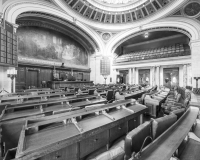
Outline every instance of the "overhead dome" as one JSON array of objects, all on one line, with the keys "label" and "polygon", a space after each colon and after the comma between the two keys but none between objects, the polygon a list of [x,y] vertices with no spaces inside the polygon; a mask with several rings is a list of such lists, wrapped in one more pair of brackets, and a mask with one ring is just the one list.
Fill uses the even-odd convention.
[{"label": "overhead dome", "polygon": [[116,4],[123,4],[127,3],[131,1],[139,1],[137,0],[95,0],[97,1],[104,2],[102,3]]},{"label": "overhead dome", "polygon": [[[83,17],[93,21],[102,23],[111,24],[121,24],[130,23],[144,19],[154,14],[163,8],[176,1],[177,0],[126,0],[123,2],[128,1],[128,2],[124,4],[111,4],[111,2],[114,3],[114,1],[116,1],[120,2],[120,0],[66,0],[62,0],[63,3],[58,4],[67,10],[71,9],[80,15],[84,16]],[[105,1],[109,1],[110,3],[104,2]],[[54,1],[55,3],[59,1]]]},{"label": "overhead dome", "polygon": [[105,11],[115,12],[119,12],[126,11],[130,10],[144,4],[145,3],[150,2],[150,0],[84,0],[84,2],[87,2],[99,9],[101,9]]}]

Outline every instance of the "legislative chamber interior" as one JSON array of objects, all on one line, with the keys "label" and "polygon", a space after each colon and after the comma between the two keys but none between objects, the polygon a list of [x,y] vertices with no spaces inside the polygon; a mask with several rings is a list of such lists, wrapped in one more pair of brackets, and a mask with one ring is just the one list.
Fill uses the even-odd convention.
[{"label": "legislative chamber interior", "polygon": [[31,0],[0,0],[0,133],[0,160],[147,160],[200,160],[200,118],[199,114],[200,102],[200,0]]}]

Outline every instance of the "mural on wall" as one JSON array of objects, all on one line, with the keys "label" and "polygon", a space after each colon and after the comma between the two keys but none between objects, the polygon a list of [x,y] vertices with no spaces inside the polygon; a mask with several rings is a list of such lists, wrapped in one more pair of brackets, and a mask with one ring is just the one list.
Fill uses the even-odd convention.
[{"label": "mural on wall", "polygon": [[83,66],[88,68],[88,54],[87,54],[85,49],[77,42],[73,39],[59,32],[52,30],[44,28],[38,27],[21,27],[17,30],[19,49],[18,47],[19,54],[17,54],[21,57],[24,57],[36,59],[45,60],[56,62],[60,62],[65,64],[65,66],[72,67],[77,67],[79,68]]}]

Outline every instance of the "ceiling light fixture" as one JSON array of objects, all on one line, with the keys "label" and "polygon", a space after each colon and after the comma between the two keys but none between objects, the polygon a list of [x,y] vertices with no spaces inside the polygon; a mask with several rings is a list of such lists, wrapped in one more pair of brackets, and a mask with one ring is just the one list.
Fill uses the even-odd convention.
[{"label": "ceiling light fixture", "polygon": [[148,32],[145,32],[144,37],[147,38],[148,38],[149,34]]}]

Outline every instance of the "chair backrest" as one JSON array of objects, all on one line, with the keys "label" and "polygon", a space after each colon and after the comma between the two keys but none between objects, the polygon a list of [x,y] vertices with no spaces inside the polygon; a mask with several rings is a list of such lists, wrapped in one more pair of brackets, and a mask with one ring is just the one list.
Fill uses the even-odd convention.
[{"label": "chair backrest", "polygon": [[89,95],[93,95],[95,90],[90,89],[88,92]]},{"label": "chair backrest", "polygon": [[177,116],[177,120],[178,119],[183,115],[186,110],[185,108],[180,108],[182,109],[173,110],[175,111],[170,112],[170,114],[175,114]]},{"label": "chair backrest", "polygon": [[188,99],[189,102],[191,99],[191,92],[188,90],[186,90],[185,93],[185,99]]},{"label": "chair backrest", "polygon": [[[140,151],[145,139],[150,136],[151,138],[151,121],[149,122],[149,121],[142,124],[127,134],[126,138],[125,139],[125,160],[127,160],[131,158],[133,152],[138,153]],[[149,138],[148,140],[143,147],[147,146],[147,145],[151,142]]]},{"label": "chair backrest", "polygon": [[107,102],[108,101],[112,100],[114,95],[114,91],[112,90],[108,90],[106,96],[107,98]]},{"label": "chair backrest", "polygon": [[156,139],[158,137],[164,132],[173,124],[176,122],[177,118],[178,117],[174,114],[170,114],[172,115],[169,115],[159,118],[153,120],[152,123],[152,135],[153,139]]},{"label": "chair backrest", "polygon": [[75,92],[78,92],[79,88],[75,88]]}]

